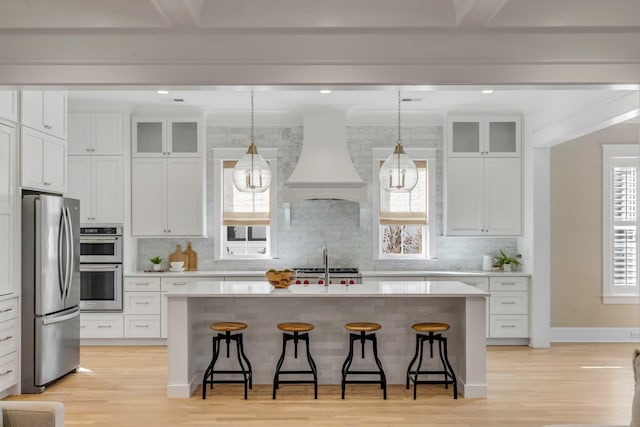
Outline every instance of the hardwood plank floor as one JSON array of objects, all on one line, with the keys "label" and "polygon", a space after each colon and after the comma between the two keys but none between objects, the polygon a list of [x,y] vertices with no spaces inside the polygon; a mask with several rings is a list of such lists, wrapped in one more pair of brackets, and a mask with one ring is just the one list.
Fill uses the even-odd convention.
[{"label": "hardwood plank floor", "polygon": [[64,378],[48,388],[43,395],[11,396],[8,400],[50,400],[64,402],[66,426],[142,426],[149,427],[180,426],[355,426],[537,426],[562,423],[629,424],[634,385],[631,358],[635,344],[555,344],[549,349],[534,349],[527,347],[488,347],[488,399],[452,399],[449,391],[438,385],[423,385],[418,390],[418,400],[412,400],[412,392],[399,385],[389,386],[387,401],[382,400],[380,390],[372,385],[348,385],[346,401],[341,400],[339,386],[319,386],[319,400],[314,401],[312,389],[305,385],[283,385],[276,401],[271,400],[271,385],[255,385],[246,402],[242,398],[242,385],[218,385],[204,402],[198,393],[189,399],[169,399],[165,397],[166,375],[166,352],[164,347],[83,347],[81,351],[81,370]]}]

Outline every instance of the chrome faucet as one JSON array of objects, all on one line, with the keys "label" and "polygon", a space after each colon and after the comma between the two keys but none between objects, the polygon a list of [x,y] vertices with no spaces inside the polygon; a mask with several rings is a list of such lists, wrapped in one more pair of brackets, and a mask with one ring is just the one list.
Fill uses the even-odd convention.
[{"label": "chrome faucet", "polygon": [[329,271],[328,250],[326,246],[326,244],[323,248],[323,256],[324,276],[324,286],[329,286],[330,277],[329,276]]}]

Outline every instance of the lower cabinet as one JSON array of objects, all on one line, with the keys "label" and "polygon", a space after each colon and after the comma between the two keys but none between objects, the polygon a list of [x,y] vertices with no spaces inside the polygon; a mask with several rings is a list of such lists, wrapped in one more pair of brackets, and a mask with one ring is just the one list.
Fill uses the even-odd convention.
[{"label": "lower cabinet", "polygon": [[0,301],[0,392],[4,391],[9,388],[17,384],[18,362],[18,342],[19,328],[17,315],[18,309],[18,301],[15,297],[8,300]]},{"label": "lower cabinet", "polygon": [[105,338],[113,338],[111,339],[123,338],[123,317],[121,313],[92,313],[82,312],[80,319],[81,326],[80,333],[80,339]]}]

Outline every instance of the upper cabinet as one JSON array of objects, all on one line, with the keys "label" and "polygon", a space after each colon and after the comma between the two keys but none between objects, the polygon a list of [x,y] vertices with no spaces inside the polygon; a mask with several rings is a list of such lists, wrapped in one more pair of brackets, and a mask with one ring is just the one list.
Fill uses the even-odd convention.
[{"label": "upper cabinet", "polygon": [[64,193],[66,186],[66,141],[44,133],[22,126],[21,131],[22,185],[25,188],[49,192]]},{"label": "upper cabinet", "polygon": [[18,114],[17,91],[1,90],[0,93],[0,119],[5,119],[10,121],[17,122],[18,118]]},{"label": "upper cabinet", "polygon": [[521,120],[519,115],[490,115],[486,116],[468,115],[453,115],[448,117],[447,123],[448,139],[448,157],[521,157]]},{"label": "upper cabinet", "polygon": [[84,155],[88,154],[97,155],[120,155],[123,153],[124,139],[124,119],[122,113],[70,113],[68,119],[68,154],[73,155]]},{"label": "upper cabinet", "polygon": [[457,115],[448,117],[446,177],[446,229],[448,235],[471,236],[519,236],[522,231],[522,195],[521,120],[519,116],[497,116],[493,115],[473,116],[462,116]]},{"label": "upper cabinet", "polygon": [[67,135],[67,93],[64,91],[48,91],[24,90],[22,94],[21,112],[22,124],[29,127],[59,138],[66,139]]},{"label": "upper cabinet", "polygon": [[133,146],[132,153],[134,157],[198,157],[202,152],[203,143],[202,120],[197,118],[138,117],[133,119],[132,126],[132,136]]}]

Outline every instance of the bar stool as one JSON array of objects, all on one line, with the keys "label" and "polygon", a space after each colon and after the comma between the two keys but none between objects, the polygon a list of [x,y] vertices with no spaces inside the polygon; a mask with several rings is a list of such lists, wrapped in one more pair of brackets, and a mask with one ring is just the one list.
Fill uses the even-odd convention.
[{"label": "bar stool", "polygon": [[[247,328],[247,324],[240,322],[219,322],[210,324],[210,329],[218,332],[218,334],[212,338],[213,355],[211,361],[206,370],[203,379],[203,388],[202,398],[206,399],[206,387],[208,383],[213,390],[213,383],[244,383],[244,399],[247,400],[247,387],[252,389],[252,370],[251,365],[244,352],[243,343],[243,333],[230,334],[235,332],[243,330]],[[226,357],[229,358],[229,345],[231,340],[236,342],[238,360],[241,370],[215,370],[214,367],[220,353],[220,344],[223,339],[226,343]],[[243,378],[234,380],[226,379],[214,380],[214,374],[242,374]],[[243,361],[246,363],[247,367],[245,368]]]},{"label": "bar stool", "polygon": [[[350,333],[349,352],[342,368],[342,378],[341,385],[342,399],[345,399],[345,392],[346,384],[379,384],[383,392],[384,399],[387,399],[386,377],[381,362],[378,357],[377,350],[377,341],[376,334],[371,332],[381,329],[381,324],[370,322],[359,322],[357,323],[346,323],[345,329],[352,332],[360,332],[358,333]],[[374,359],[379,370],[367,371],[362,370],[354,371],[349,370],[353,360],[353,352],[354,342],[358,340],[361,342],[362,350],[362,358],[365,359],[365,344],[367,340],[371,341]],[[380,376],[380,380],[348,380],[347,375],[371,375],[376,374]]]},{"label": "bar stool", "polygon": [[[416,399],[416,392],[417,384],[444,384],[447,389],[449,384],[453,384],[453,397],[457,400],[457,380],[453,369],[448,359],[447,346],[447,338],[440,333],[448,330],[450,326],[445,323],[418,323],[411,326],[416,332],[416,352],[407,369],[406,384],[406,389],[409,389],[409,383],[411,380],[414,384],[413,398]],[[443,371],[425,371],[421,370],[423,358],[423,347],[425,341],[428,341],[430,346],[430,357],[433,358],[433,342],[438,340],[439,354],[443,367]],[[444,375],[444,380],[420,380],[418,375]],[[417,367],[414,371],[412,368],[419,356]]]},{"label": "bar stool", "polygon": [[[282,353],[277,363],[273,384],[273,399],[276,399],[276,392],[279,388],[280,384],[314,384],[314,399],[317,399],[317,394],[318,386],[316,365],[310,353],[309,344],[309,331],[314,330],[314,325],[307,323],[295,322],[289,323],[281,323],[276,326],[283,332],[283,342]],[[283,371],[281,368],[285,358],[287,341],[294,341],[294,357],[298,358],[298,342],[303,340],[306,344],[306,356],[311,370],[304,371],[296,370]],[[313,379],[303,380],[280,380],[279,376],[284,374],[312,374]]]}]

